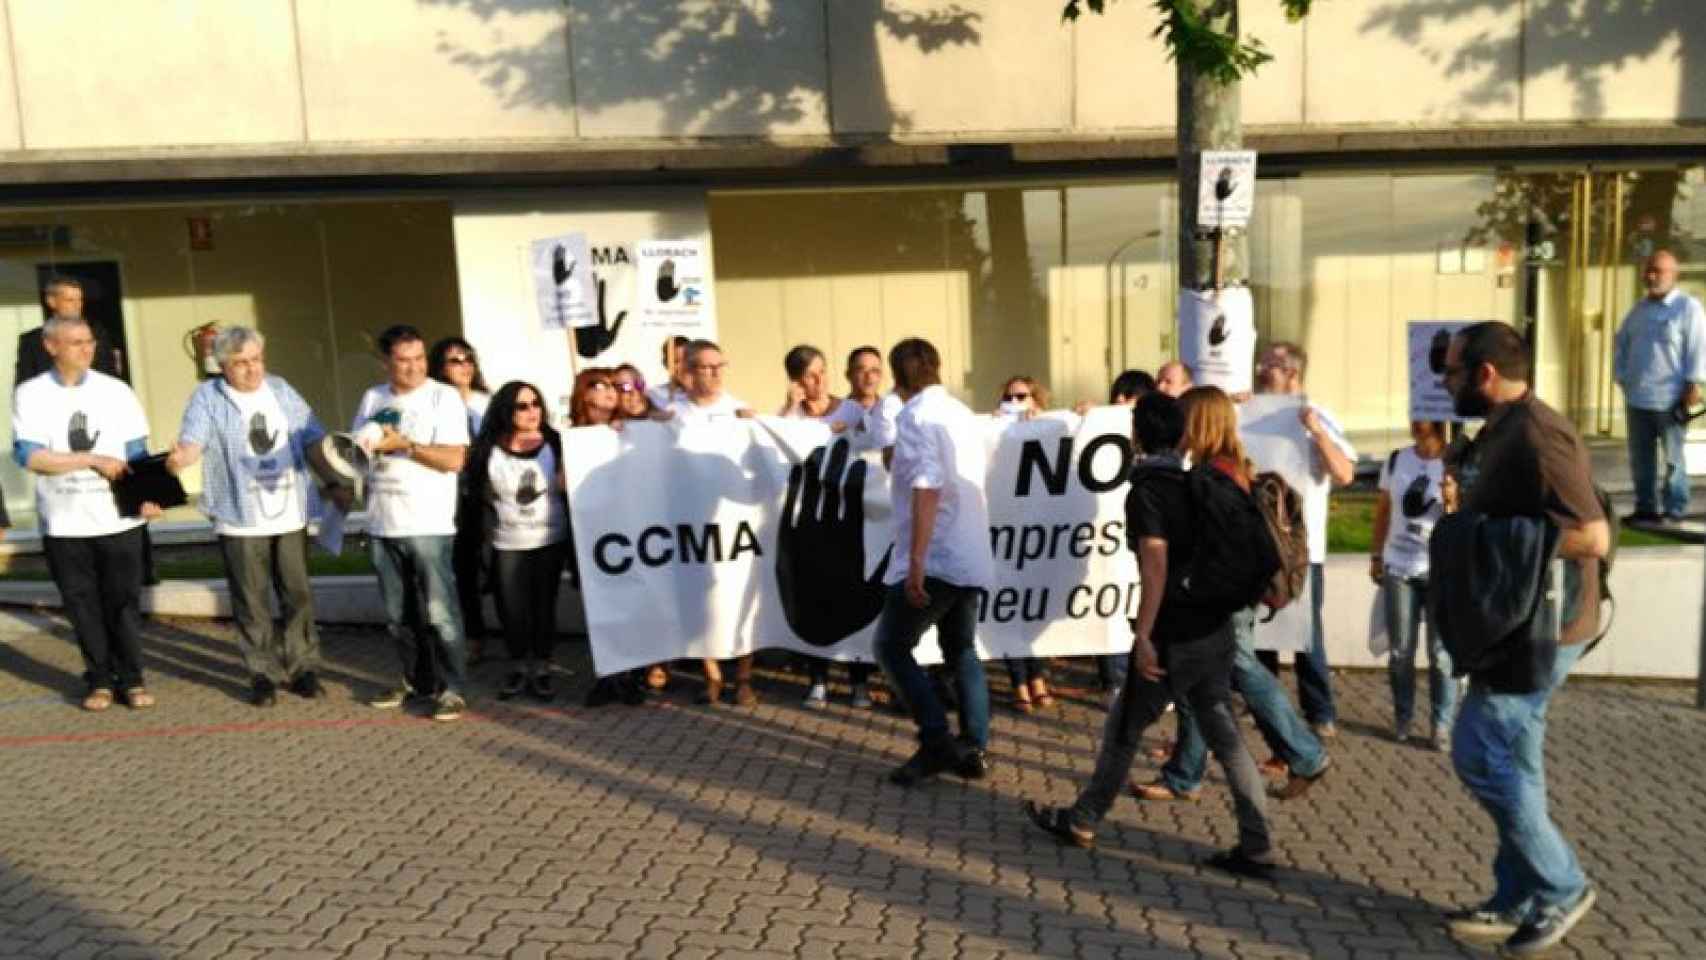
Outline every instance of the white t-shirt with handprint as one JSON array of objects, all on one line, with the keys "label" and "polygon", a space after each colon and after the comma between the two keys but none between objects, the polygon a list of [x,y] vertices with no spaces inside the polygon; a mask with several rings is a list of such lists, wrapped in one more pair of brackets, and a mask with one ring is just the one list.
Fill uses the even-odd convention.
[{"label": "white t-shirt with handprint", "polygon": [[[369,535],[381,537],[454,536],[457,498],[457,473],[434,469],[411,459],[402,451],[373,457],[366,497]],[[468,410],[455,388],[429,379],[408,393],[396,394],[388,383],[369,388],[362,398],[351,428],[356,432],[383,412],[391,411],[387,418],[396,417],[396,429],[419,445],[467,446],[470,442]]]},{"label": "white t-shirt with handprint", "polygon": [[274,391],[264,381],[257,390],[245,392],[234,389],[222,380],[218,388],[238,407],[245,430],[243,442],[233,453],[232,472],[237,484],[236,495],[247,502],[248,514],[255,522],[244,527],[216,519],[214,529],[218,535],[238,537],[276,536],[304,529],[306,522],[296,484],[300,482],[292,455],[287,417]]},{"label": "white t-shirt with handprint", "polygon": [[501,448],[494,448],[487,464],[488,498],[496,516],[491,538],[494,549],[509,551],[531,550],[561,542],[568,537],[568,520],[564,498],[565,482],[556,457],[548,443],[530,454],[513,454]]},{"label": "white t-shirt with handprint", "polygon": [[[91,453],[126,461],[128,442],[147,438],[148,427],[142,407],[129,386],[122,381],[91,369],[79,384],[63,385],[52,370],[19,384],[14,392],[13,427],[15,444],[24,449],[39,447],[55,453]],[[121,533],[142,525],[144,520],[120,516],[110,483],[92,468],[36,477],[37,507],[44,534],[56,537],[94,537]]]},{"label": "white t-shirt with handprint", "polygon": [[1440,490],[1444,475],[1443,457],[1423,459],[1410,447],[1395,452],[1382,467],[1378,488],[1389,498],[1391,510],[1382,561],[1388,575],[1404,578],[1426,577],[1429,572],[1428,544],[1433,528],[1444,513]]}]

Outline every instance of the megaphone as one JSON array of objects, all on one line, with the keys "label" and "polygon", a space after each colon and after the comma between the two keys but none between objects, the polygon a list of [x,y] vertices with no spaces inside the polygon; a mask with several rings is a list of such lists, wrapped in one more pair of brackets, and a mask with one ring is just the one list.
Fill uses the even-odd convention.
[{"label": "megaphone", "polygon": [[371,465],[371,457],[355,436],[349,433],[327,433],[317,442],[309,445],[305,451],[309,467],[322,489],[342,487],[350,490],[354,500],[361,500],[364,493],[365,481]]}]

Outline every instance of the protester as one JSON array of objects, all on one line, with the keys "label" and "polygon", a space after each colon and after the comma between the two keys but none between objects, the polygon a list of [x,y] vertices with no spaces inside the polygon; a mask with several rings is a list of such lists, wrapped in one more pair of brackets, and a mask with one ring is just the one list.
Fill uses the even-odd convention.
[{"label": "protester", "polygon": [[[1389,675],[1394,707],[1393,739],[1401,743],[1408,739],[1414,706],[1416,652],[1423,625],[1429,567],[1428,542],[1435,524],[1443,512],[1440,488],[1444,476],[1445,424],[1439,421],[1411,421],[1412,446],[1394,451],[1380,470],[1369,575],[1380,588],[1389,647]],[[1429,743],[1439,750],[1447,750],[1459,687],[1452,677],[1452,661],[1436,631],[1426,629],[1429,670],[1430,722]]]},{"label": "protester", "polygon": [[[25,382],[54,368],[54,359],[45,346],[45,319],[42,325],[25,331],[18,336],[15,355],[14,390]],[[49,318],[57,317],[84,317],[84,291],[81,282],[74,277],[59,275],[49,279],[45,285],[42,298]],[[120,352],[113,342],[112,335],[100,322],[84,318],[96,340],[91,369],[116,378],[123,377]]]},{"label": "protester", "polygon": [[1171,361],[1162,365],[1157,374],[1156,389],[1167,396],[1179,398],[1194,385],[1192,374],[1187,365],[1179,361]]},{"label": "protester", "polygon": [[91,369],[97,345],[88,321],[77,315],[55,315],[42,326],[43,346],[53,362],[52,368],[17,385],[13,398],[14,456],[19,465],[36,474],[36,505],[41,524],[43,551],[81,652],[87,686],[81,707],[94,713],[110,708],[116,692],[134,710],[157,704],[145,686],[141,645],[140,596],[143,583],[143,529],[147,520],[161,515],[157,503],[142,503],[140,517],[120,516],[112,485],[129,471],[129,461],[145,456],[149,429],[141,404],[125,382]]},{"label": "protester", "polygon": [[[1233,795],[1239,837],[1237,846],[1208,858],[1207,865],[1245,876],[1268,879],[1275,868],[1260,774],[1245,746],[1229,703],[1229,680],[1237,644],[1230,615],[1252,601],[1261,584],[1253,580],[1245,591],[1250,598],[1220,606],[1187,602],[1180,585],[1210,530],[1237,530],[1253,536],[1265,536],[1250,490],[1254,475],[1237,435],[1237,414],[1229,398],[1217,388],[1200,386],[1177,403],[1160,392],[1140,399],[1134,411],[1135,430],[1146,453],[1134,469],[1126,506],[1128,544],[1137,556],[1142,583],[1166,585],[1162,590],[1144,590],[1140,600],[1127,679],[1110,707],[1093,776],[1071,807],[1046,807],[1027,801],[1024,808],[1033,823],[1066,843],[1089,848],[1130,772],[1143,732],[1162,716],[1169,701],[1190,705],[1224,770]],[[1211,524],[1194,496],[1180,455],[1190,459],[1193,471],[1212,471],[1198,481],[1226,488],[1221,495],[1245,506],[1249,525]],[[1233,548],[1248,554],[1254,545]]]},{"label": "protester", "polygon": [[[974,780],[988,775],[989,708],[987,684],[975,642],[980,593],[993,585],[993,565],[984,485],[987,459],[980,428],[970,409],[949,395],[940,380],[941,359],[935,347],[925,340],[909,337],[891,348],[889,359],[897,394],[905,404],[897,420],[891,484],[894,539],[891,562],[885,577],[887,592],[876,630],[875,655],[919,726],[920,749],[890,776],[891,782],[909,787],[950,769]],[[913,652],[923,634],[934,625],[944,662],[953,669],[958,695],[961,740],[950,735],[945,709]]]},{"label": "protester", "polygon": [[[1544,768],[1544,746],[1548,703],[1597,633],[1599,564],[1610,548],[1610,531],[1594,488],[1587,448],[1568,420],[1531,394],[1528,346],[1513,328],[1494,321],[1467,326],[1450,340],[1444,377],[1459,416],[1487,418],[1461,471],[1465,482],[1447,481],[1441,494],[1447,508],[1491,518],[1541,518],[1558,532],[1554,556],[1564,558],[1566,598],[1551,601],[1536,642],[1556,642],[1555,657],[1539,653],[1529,662],[1516,650],[1490,668],[1473,670],[1452,736],[1453,765],[1461,781],[1490,814],[1498,840],[1493,861],[1494,892],[1484,903],[1449,914],[1448,926],[1461,937],[1503,938],[1505,953],[1520,956],[1539,954],[1561,941],[1594,904],[1597,894],[1549,813]],[[1458,570],[1444,568],[1447,551],[1433,577],[1432,610],[1462,601],[1507,606],[1507,596],[1489,594],[1485,582],[1461,584],[1467,599],[1443,591]],[[1527,662],[1534,672],[1515,682],[1507,665]],[[1485,644],[1501,638],[1447,636],[1447,642]],[[1475,567],[1466,557],[1460,569]]]},{"label": "protester", "polygon": [[[428,354],[428,377],[455,389],[468,411],[469,437],[477,436],[492,397],[479,364],[477,352],[464,338],[448,337],[435,342]],[[470,664],[483,661],[486,630],[483,597],[489,591],[482,575],[490,566],[488,555],[489,545],[468,532],[459,530],[453,545],[453,564],[458,590],[458,602],[468,646]],[[418,665],[414,675],[418,683],[426,683],[430,676],[430,656],[429,652]],[[458,491],[459,501],[468,497],[467,475],[459,474]]]},{"label": "protester", "polygon": [[675,419],[682,424],[699,424],[735,418],[750,418],[754,416],[752,407],[723,390],[723,376],[728,364],[717,344],[708,340],[693,340],[684,348],[683,363],[687,371],[685,392],[677,395],[667,406]]},{"label": "protester", "polygon": [[[1132,407],[1144,396],[1155,391],[1157,386],[1154,377],[1142,370],[1129,369],[1122,372],[1109,387],[1108,405]],[[1112,691],[1122,684],[1126,675],[1127,657],[1121,653],[1095,657],[1098,684],[1104,692]],[[1138,441],[1138,448],[1142,449],[1141,437]]]},{"label": "protester", "polygon": [[889,465],[895,440],[895,423],[903,403],[894,393],[883,394],[880,389],[883,377],[882,355],[875,346],[856,347],[848,356],[846,375],[850,393],[827,419],[831,432],[849,437],[853,451],[881,450],[885,467]]},{"label": "protester", "polygon": [[662,361],[666,370],[666,379],[664,383],[646,388],[647,397],[653,407],[662,410],[669,410],[678,400],[684,400],[690,393],[690,366],[687,357],[687,350],[692,340],[682,335],[673,335],[666,338],[662,346]]},{"label": "protester", "polygon": [[832,415],[843,401],[829,392],[827,368],[822,352],[809,345],[799,345],[789,350],[784,359],[784,369],[789,381],[786,398],[778,412],[779,417],[806,419],[826,419]]},{"label": "protester", "polygon": [[[369,443],[374,456],[367,488],[369,548],[386,611],[387,629],[395,644],[405,676],[402,684],[369,701],[377,709],[395,709],[414,697],[432,697],[434,720],[457,721],[465,709],[466,654],[451,555],[458,501],[456,476],[465,462],[469,440],[467,408],[455,389],[427,378],[426,348],[418,329],[401,324],[382,331],[376,343],[389,380],[364,392],[351,428]],[[426,647],[432,658],[429,687],[424,677],[411,679],[420,647]]]},{"label": "protester", "polygon": [[[1037,709],[1048,709],[1055,704],[1047,677],[1046,661],[1042,658],[1025,657],[1004,659],[1010,679],[1014,710],[1028,714]],[[1048,390],[1031,376],[1014,376],[1004,384],[996,412],[998,418],[1011,421],[1031,420],[1047,409],[1049,397]]]},{"label": "protester", "polygon": [[[550,658],[556,641],[556,608],[570,540],[561,436],[549,423],[544,394],[531,384],[515,381],[504,384],[492,399],[485,422],[470,450],[465,471],[469,493],[457,523],[457,530],[493,547],[492,581],[509,660],[498,697],[504,701],[526,692],[535,699],[547,703],[555,697]],[[605,380],[603,392],[614,402],[615,392]]]},{"label": "protester", "polygon": [[[1305,398],[1306,352],[1295,343],[1281,341],[1269,345],[1257,363],[1257,392],[1305,397],[1298,416],[1311,444],[1310,483],[1301,493],[1308,539],[1312,600],[1310,649],[1294,657],[1301,706],[1305,717],[1320,738],[1336,737],[1336,712],[1325,645],[1323,617],[1324,571],[1327,549],[1328,500],[1332,487],[1348,485],[1353,479],[1356,454],[1331,412]],[[1261,661],[1277,673],[1278,653],[1264,650]]]},{"label": "protester", "polygon": [[[1636,499],[1635,512],[1624,519],[1631,522],[1655,522],[1661,519],[1677,523],[1687,515],[1690,485],[1682,449],[1688,423],[1676,413],[1700,406],[1706,375],[1706,311],[1699,300],[1677,289],[1678,263],[1671,251],[1658,250],[1646,259],[1643,272],[1647,294],[1629,310],[1615,337],[1612,375],[1624,393],[1628,449]],[[1666,465],[1662,479],[1658,475],[1654,446],[1661,445]]]},{"label": "protester", "polygon": [[168,465],[173,474],[202,463],[203,489],[200,508],[212,519],[222,554],[241,654],[251,682],[250,701],[257,707],[274,707],[280,684],[306,699],[325,695],[318,677],[320,641],[314,617],[314,601],[307,563],[307,524],[311,514],[306,448],[327,432],[302,396],[283,379],[266,371],[265,337],[251,329],[234,325],[219,332],[212,348],[223,375],[202,382],[190,397]]},{"label": "protester", "polygon": [[611,376],[611,381],[617,392],[620,412],[623,418],[629,420],[650,419],[659,408],[655,407],[649,397],[645,381],[638,369],[631,364],[625,363],[615,368]]}]

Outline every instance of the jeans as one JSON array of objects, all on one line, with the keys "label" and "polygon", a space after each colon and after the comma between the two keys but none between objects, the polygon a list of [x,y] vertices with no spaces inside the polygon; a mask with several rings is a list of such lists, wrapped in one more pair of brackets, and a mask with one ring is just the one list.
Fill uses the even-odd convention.
[{"label": "jeans", "polygon": [[[1298,682],[1299,699],[1305,718],[1313,725],[1336,723],[1336,709],[1332,692],[1330,670],[1325,651],[1323,615],[1324,593],[1324,564],[1312,563],[1310,569],[1313,599],[1312,608],[1310,650],[1294,655],[1294,669]],[[1278,674],[1279,656],[1278,651],[1262,651],[1257,658],[1274,674]]]},{"label": "jeans", "polygon": [[1227,623],[1208,636],[1182,642],[1164,642],[1159,652],[1165,674],[1160,681],[1149,681],[1132,672],[1109,708],[1094,773],[1072,807],[1072,819],[1077,826],[1093,828],[1106,816],[1127,781],[1144,730],[1160,718],[1169,702],[1176,702],[1182,712],[1188,703],[1193,714],[1202,718],[1203,731],[1226,774],[1231,789],[1239,831],[1239,850],[1253,857],[1261,857],[1271,850],[1271,835],[1266,817],[1264,786],[1254,761],[1244,744],[1230,706],[1229,676],[1237,648],[1234,629]]},{"label": "jeans", "polygon": [[[814,685],[821,684],[828,685],[831,660],[807,655],[807,665],[810,682]],[[875,665],[865,662],[847,662],[846,667],[850,683],[856,686],[867,684]]]},{"label": "jeans", "polygon": [[[1229,621],[1235,643],[1231,674],[1232,686],[1242,694],[1256,719],[1258,728],[1270,748],[1299,776],[1313,777],[1326,767],[1329,758],[1321,742],[1296,713],[1278,679],[1255,658],[1253,631],[1255,613],[1253,609],[1236,612]],[[1161,781],[1178,794],[1198,790],[1206,771],[1207,744],[1191,702],[1176,700],[1177,727],[1174,751],[1161,772]]]},{"label": "jeans", "polygon": [[[1389,678],[1393,698],[1395,727],[1408,728],[1413,716],[1416,680],[1415,661],[1419,638],[1424,629],[1423,614],[1425,609],[1427,584],[1426,578],[1405,578],[1388,576],[1383,579],[1382,591],[1390,641]],[[1440,637],[1429,626],[1426,630],[1429,671],[1430,729],[1436,735],[1450,730],[1459,693],[1457,681],[1452,678],[1452,660]]]},{"label": "jeans", "polygon": [[1479,681],[1472,680],[1453,733],[1453,763],[1459,778],[1492,817],[1499,841],[1493,863],[1494,892],[1487,906],[1492,909],[1517,912],[1572,903],[1588,884],[1572,849],[1549,816],[1543,758],[1547,708],[1552,697],[1586,647],[1580,644],[1559,648],[1552,677],[1543,689],[1528,694],[1495,694]]},{"label": "jeans", "polygon": [[1045,659],[1025,657],[1027,658],[1008,658],[1003,661],[1009,675],[1010,681],[1016,692],[1022,686],[1038,680],[1047,680]]},{"label": "jeans", "polygon": [[[219,541],[227,577],[240,651],[249,674],[278,682],[288,682],[303,672],[315,670],[319,657],[319,637],[314,620],[313,596],[307,566],[307,534],[301,530],[281,535],[246,537],[220,536]],[[269,597],[277,596],[280,620],[274,621]]]},{"label": "jeans", "polygon": [[919,728],[920,741],[926,744],[938,742],[950,736],[946,711],[926,671],[917,663],[913,652],[925,631],[934,624],[945,665],[954,675],[959,702],[960,733],[963,740],[980,749],[987,747],[989,736],[989,695],[983,667],[975,644],[980,590],[926,577],[924,587],[931,600],[923,609],[913,607],[905,597],[903,583],[889,586],[876,630],[875,654],[892,687],[902,696]]},{"label": "jeans", "polygon": [[[1655,411],[1626,406],[1627,444],[1633,483],[1636,495],[1636,511],[1642,513],[1660,513],[1659,502],[1662,496],[1664,514],[1674,516],[1686,515],[1690,493],[1690,486],[1683,455],[1685,427],[1675,422],[1669,411]],[[1657,472],[1655,445],[1663,443],[1665,469],[1661,485]]]},{"label": "jeans", "polygon": [[1098,681],[1102,690],[1107,691],[1114,690],[1124,684],[1127,674],[1129,657],[1123,654],[1115,655],[1110,654],[1095,657]]},{"label": "jeans", "polygon": [[91,689],[125,690],[143,685],[140,597],[143,580],[144,535],[146,525],[119,533],[92,537],[42,537],[43,550],[53,579],[59,591],[84,663],[84,678]]},{"label": "jeans", "polygon": [[508,656],[513,661],[531,660],[541,663],[548,661],[556,641],[556,615],[567,545],[560,542],[530,550],[494,550],[493,578],[499,616],[503,626]]},{"label": "jeans", "polygon": [[[397,650],[405,680],[411,679],[416,663],[418,646],[433,653],[435,680],[448,692],[461,696],[466,681],[466,654],[452,566],[453,536],[418,536],[414,537],[372,537],[369,554],[375,567],[387,619],[387,629]],[[434,692],[421,687],[413,680],[410,686],[422,693]]]}]

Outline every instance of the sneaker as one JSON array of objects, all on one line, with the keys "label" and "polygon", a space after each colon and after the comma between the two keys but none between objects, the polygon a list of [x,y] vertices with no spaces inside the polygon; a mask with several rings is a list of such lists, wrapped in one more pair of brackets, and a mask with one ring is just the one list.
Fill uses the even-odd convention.
[{"label": "sneaker", "polygon": [[962,764],[962,756],[953,739],[944,739],[935,743],[923,744],[908,761],[889,775],[890,782],[903,787],[911,787],[947,771],[956,769]]},{"label": "sneaker", "polygon": [[1288,800],[1300,797],[1323,779],[1331,767],[1331,760],[1327,758],[1320,769],[1310,777],[1291,773],[1283,784],[1277,784],[1270,788],[1269,795],[1277,799]]},{"label": "sneaker", "polygon": [[498,700],[507,701],[520,695],[527,686],[527,678],[525,673],[519,669],[510,671],[506,676],[497,694]]},{"label": "sneaker", "polygon": [[826,685],[821,683],[817,683],[812,685],[802,703],[805,708],[815,710],[822,710],[828,708],[828,693]]},{"label": "sneaker", "polygon": [[1336,738],[1337,734],[1336,724],[1331,721],[1312,724],[1312,729],[1318,738],[1324,740]]},{"label": "sneaker", "polygon": [[1275,864],[1264,856],[1251,856],[1238,847],[1209,856],[1201,862],[1206,866],[1246,878],[1267,881],[1272,881],[1275,870]]},{"label": "sneaker", "polygon": [[251,683],[250,704],[260,708],[267,708],[276,706],[278,700],[275,686],[271,679],[263,675],[254,675]]},{"label": "sneaker", "polygon": [[1655,511],[1646,511],[1638,510],[1622,517],[1621,521],[1623,525],[1640,524],[1650,524],[1659,522],[1662,518],[1660,514]]},{"label": "sneaker", "polygon": [[856,709],[871,709],[875,705],[869,691],[868,684],[859,683],[853,685],[849,704]]},{"label": "sneaker", "polygon": [[1516,910],[1500,911],[1485,905],[1463,908],[1447,913],[1444,919],[1446,927],[1453,936],[1468,940],[1504,940],[1514,934],[1521,925],[1521,914]]},{"label": "sneaker", "polygon": [[1062,844],[1087,849],[1094,846],[1095,833],[1073,823],[1068,809],[1060,807],[1042,806],[1028,800],[1022,803],[1022,810],[1029,821],[1039,828],[1055,837]]},{"label": "sneaker", "polygon": [[988,777],[992,769],[986,750],[980,747],[962,744],[962,758],[956,769],[956,773],[965,780],[982,780]]},{"label": "sneaker", "polygon": [[409,685],[406,684],[393,688],[372,698],[368,702],[369,706],[378,709],[395,709],[400,707],[407,701],[413,697],[415,692]]},{"label": "sneaker", "polygon": [[1597,898],[1596,890],[1591,885],[1586,887],[1573,903],[1566,905],[1550,905],[1535,910],[1504,943],[1504,952],[1513,956],[1527,956],[1539,954],[1558,944],[1583,917],[1594,904]]},{"label": "sneaker", "polygon": [[1403,744],[1408,741],[1410,733],[1410,725],[1407,721],[1395,723],[1392,736],[1395,743]]},{"label": "sneaker", "polygon": [[1449,729],[1446,730],[1435,730],[1430,737],[1430,742],[1433,749],[1438,752],[1443,753],[1451,753],[1451,735]]},{"label": "sneaker", "polygon": [[289,682],[289,688],[294,694],[305,699],[318,699],[326,696],[325,688],[318,679],[316,673],[311,670],[304,670]]},{"label": "sneaker", "polygon": [[434,721],[443,722],[452,722],[460,719],[466,708],[466,703],[462,697],[454,693],[446,692],[437,698],[431,717]]}]

